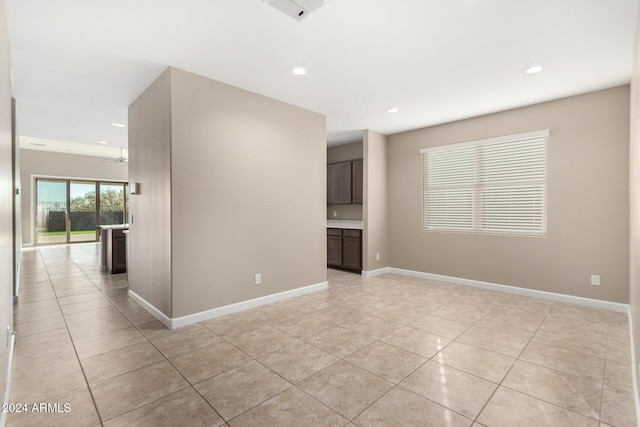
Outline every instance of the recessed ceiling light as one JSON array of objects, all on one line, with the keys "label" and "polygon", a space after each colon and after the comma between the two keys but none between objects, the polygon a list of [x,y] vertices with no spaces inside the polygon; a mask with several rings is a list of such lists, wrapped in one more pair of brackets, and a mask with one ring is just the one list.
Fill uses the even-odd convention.
[{"label": "recessed ceiling light", "polygon": [[394,108],[390,108],[386,111],[389,113],[396,113],[400,110],[396,107],[392,107]]},{"label": "recessed ceiling light", "polygon": [[96,143],[106,145],[104,144],[108,144],[108,142],[103,140],[96,140]]},{"label": "recessed ceiling light", "polygon": [[534,74],[539,72],[543,70],[544,67],[540,65],[536,65],[529,68],[524,72],[527,74]]},{"label": "recessed ceiling light", "polygon": [[296,67],[292,69],[292,73],[296,75],[304,75],[306,74],[306,70],[304,68],[300,67]]},{"label": "recessed ceiling light", "polygon": [[125,124],[117,123],[112,123],[113,126],[121,128],[125,128],[126,126]]},{"label": "recessed ceiling light", "polygon": [[34,143],[32,142],[28,144],[35,146],[39,146],[43,147],[47,145],[46,144],[40,143]]}]

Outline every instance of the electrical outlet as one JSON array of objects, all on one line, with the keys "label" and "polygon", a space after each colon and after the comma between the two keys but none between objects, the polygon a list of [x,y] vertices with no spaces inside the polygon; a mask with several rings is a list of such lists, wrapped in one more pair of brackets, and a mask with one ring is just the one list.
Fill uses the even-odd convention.
[{"label": "electrical outlet", "polygon": [[261,274],[257,273],[259,274],[255,274],[255,279],[254,281],[255,285],[260,285],[261,283]]},{"label": "electrical outlet", "polygon": [[333,211],[333,217],[337,217],[337,211]]},{"label": "electrical outlet", "polygon": [[598,286],[600,286],[600,275],[591,275],[591,285]]},{"label": "electrical outlet", "polygon": [[376,253],[376,260],[379,261],[380,259],[380,254],[378,253]]}]

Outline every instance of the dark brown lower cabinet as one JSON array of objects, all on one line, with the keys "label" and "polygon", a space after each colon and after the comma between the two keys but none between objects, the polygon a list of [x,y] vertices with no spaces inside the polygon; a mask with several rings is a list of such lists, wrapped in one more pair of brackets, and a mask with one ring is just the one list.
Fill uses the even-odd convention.
[{"label": "dark brown lower cabinet", "polygon": [[127,268],[127,258],[125,234],[124,234],[122,229],[109,229],[107,232],[107,271],[113,274],[126,272]]},{"label": "dark brown lower cabinet", "polygon": [[327,230],[327,266],[329,267],[361,272],[362,268],[362,241],[361,230],[329,228]]}]

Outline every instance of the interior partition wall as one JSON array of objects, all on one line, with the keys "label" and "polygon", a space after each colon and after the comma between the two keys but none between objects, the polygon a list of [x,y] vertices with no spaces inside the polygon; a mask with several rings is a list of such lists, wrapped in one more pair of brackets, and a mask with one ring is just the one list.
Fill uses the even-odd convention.
[{"label": "interior partition wall", "polygon": [[111,182],[71,179],[47,178],[36,178],[35,184],[36,192],[35,226],[36,245],[43,245],[88,242],[94,242],[99,240],[99,226],[104,225],[125,224],[128,216],[128,184],[124,182]]}]

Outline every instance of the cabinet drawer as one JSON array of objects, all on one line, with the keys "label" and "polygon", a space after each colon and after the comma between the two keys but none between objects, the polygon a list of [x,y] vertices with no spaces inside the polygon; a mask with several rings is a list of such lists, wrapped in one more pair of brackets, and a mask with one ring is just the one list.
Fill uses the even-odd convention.
[{"label": "cabinet drawer", "polygon": [[112,237],[115,238],[124,238],[124,230],[120,229],[112,229]]},{"label": "cabinet drawer", "polygon": [[343,236],[350,237],[361,237],[361,230],[353,229],[343,229]]},{"label": "cabinet drawer", "polygon": [[327,235],[336,236],[342,236],[342,234],[343,230],[338,228],[327,228]]}]

